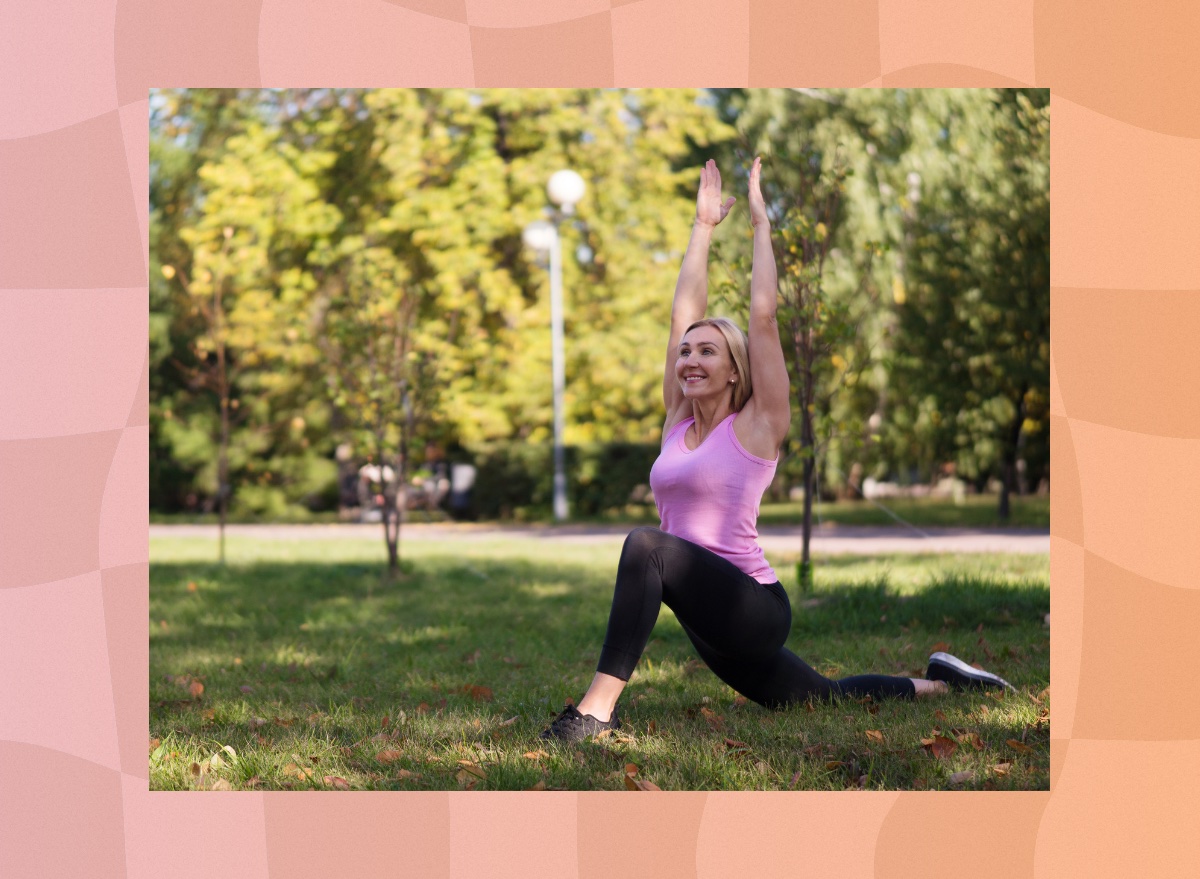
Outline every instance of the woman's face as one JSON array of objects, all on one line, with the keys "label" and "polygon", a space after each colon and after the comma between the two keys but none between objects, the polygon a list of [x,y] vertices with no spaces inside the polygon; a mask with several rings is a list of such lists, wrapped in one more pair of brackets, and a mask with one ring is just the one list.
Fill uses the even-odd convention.
[{"label": "woman's face", "polygon": [[685,398],[694,399],[721,395],[730,391],[736,378],[736,371],[724,336],[716,327],[705,325],[693,329],[684,335],[679,346],[675,371]]}]

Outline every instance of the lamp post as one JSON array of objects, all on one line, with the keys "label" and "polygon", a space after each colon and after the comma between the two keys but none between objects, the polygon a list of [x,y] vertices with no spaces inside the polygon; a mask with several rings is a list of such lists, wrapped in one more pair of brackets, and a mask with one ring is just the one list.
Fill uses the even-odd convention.
[{"label": "lamp post", "polygon": [[525,244],[536,251],[549,253],[551,289],[552,369],[553,381],[554,443],[553,513],[556,521],[565,521],[568,517],[564,445],[563,441],[565,422],[563,399],[565,384],[565,372],[563,347],[562,259],[559,226],[563,217],[573,214],[575,204],[583,197],[586,187],[581,176],[572,170],[561,170],[551,176],[547,188],[550,200],[560,208],[553,215],[553,222],[542,220],[532,222],[524,229],[523,238]]}]

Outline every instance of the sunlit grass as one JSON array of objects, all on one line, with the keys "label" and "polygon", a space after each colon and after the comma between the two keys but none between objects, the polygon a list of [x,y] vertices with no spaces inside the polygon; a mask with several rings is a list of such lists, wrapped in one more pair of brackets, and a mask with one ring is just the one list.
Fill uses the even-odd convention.
[{"label": "sunlit grass", "polygon": [[[275,541],[230,537],[226,570],[213,565],[212,539],[154,538],[151,544],[150,649],[151,787],[423,789],[623,788],[628,763],[639,767],[634,777],[667,789],[991,788],[1046,789],[1049,775],[1049,633],[1042,620],[1049,608],[1048,557],[1015,555],[818,557],[814,592],[799,602],[790,560],[772,559],[794,601],[791,648],[825,674],[869,672],[919,676],[931,648],[947,649],[1002,673],[1022,691],[1012,696],[957,695],[929,701],[862,704],[849,700],[772,712],[742,701],[695,659],[690,644],[666,608],[622,701],[625,726],[620,735],[578,746],[545,745],[535,737],[568,698],[579,698],[591,677],[605,626],[617,556],[613,546],[530,539],[409,543],[403,548],[406,578],[396,583],[382,579],[383,541]],[[922,744],[937,731],[957,744],[953,753],[936,760]],[[951,776],[962,771],[975,774],[952,785]]]}]

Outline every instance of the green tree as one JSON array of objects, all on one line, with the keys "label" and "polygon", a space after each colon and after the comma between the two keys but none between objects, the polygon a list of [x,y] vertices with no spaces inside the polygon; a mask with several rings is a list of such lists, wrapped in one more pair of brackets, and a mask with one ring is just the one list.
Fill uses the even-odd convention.
[{"label": "green tree", "polygon": [[925,195],[917,209],[913,242],[906,259],[908,297],[899,310],[901,336],[895,381],[917,405],[913,434],[923,434],[940,453],[955,460],[962,475],[981,479],[995,472],[1000,479],[999,517],[1008,518],[1010,492],[1018,488],[1021,450],[1029,438],[1047,431],[1049,360],[1049,106],[1044,90],[1017,90],[989,93],[986,116],[949,122],[943,148],[951,166],[943,185]]}]

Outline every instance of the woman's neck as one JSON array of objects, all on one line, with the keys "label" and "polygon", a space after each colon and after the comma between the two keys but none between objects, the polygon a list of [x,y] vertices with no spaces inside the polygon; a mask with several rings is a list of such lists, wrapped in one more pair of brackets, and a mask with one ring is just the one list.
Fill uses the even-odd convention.
[{"label": "woman's neck", "polygon": [[694,426],[698,442],[702,442],[713,430],[733,412],[730,401],[727,397],[717,401],[693,401],[693,414]]}]

